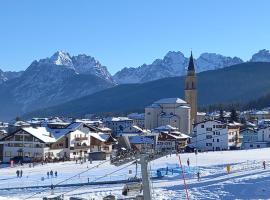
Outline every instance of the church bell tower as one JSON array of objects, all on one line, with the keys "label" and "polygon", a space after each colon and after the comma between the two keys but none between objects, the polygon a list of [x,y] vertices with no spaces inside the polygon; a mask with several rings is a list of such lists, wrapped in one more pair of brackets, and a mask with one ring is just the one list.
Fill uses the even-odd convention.
[{"label": "church bell tower", "polygon": [[189,61],[187,73],[185,81],[185,101],[190,104],[191,108],[191,112],[190,119],[191,131],[193,128],[193,124],[195,124],[197,120],[197,78],[196,76],[194,62],[192,53],[191,51],[191,55]]}]

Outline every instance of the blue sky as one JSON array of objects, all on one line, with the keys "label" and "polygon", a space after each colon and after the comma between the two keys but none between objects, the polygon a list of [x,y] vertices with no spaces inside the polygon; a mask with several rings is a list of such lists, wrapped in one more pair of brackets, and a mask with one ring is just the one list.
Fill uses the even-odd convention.
[{"label": "blue sky", "polygon": [[270,25],[270,1],[266,0],[137,0],[50,0],[43,1],[30,0],[0,0],[0,69],[7,70],[19,70],[26,69],[33,60],[51,56],[56,50],[64,50],[73,55],[84,53],[95,57],[113,73],[124,67],[136,67],[144,63],[150,63],[157,58],[162,58],[169,51],[182,51],[187,57],[192,48],[195,57],[204,52],[215,52],[230,56],[238,56],[245,60],[249,59],[251,55],[261,49],[269,49]]}]

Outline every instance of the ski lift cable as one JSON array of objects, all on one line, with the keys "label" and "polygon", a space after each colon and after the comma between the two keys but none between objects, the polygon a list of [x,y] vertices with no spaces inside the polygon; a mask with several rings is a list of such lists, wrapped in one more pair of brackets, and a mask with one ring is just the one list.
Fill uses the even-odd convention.
[{"label": "ski lift cable", "polygon": [[[80,175],[89,171],[102,165],[108,162],[110,162],[110,160],[105,160],[107,161],[104,161],[90,168],[88,168],[88,169],[74,175],[59,182],[54,185],[59,185],[67,181]],[[23,199],[24,200],[29,199],[47,190],[48,190],[50,189],[46,188],[42,190],[37,192],[32,195],[30,195],[30,196]]]},{"label": "ski lift cable", "polygon": [[[130,164],[123,167],[112,172],[106,174],[93,180],[92,183],[93,183],[101,179],[111,175],[128,167],[134,164],[133,162],[131,163]],[[83,185],[81,186],[80,186],[74,189],[68,191],[61,194],[59,195],[64,195],[74,191],[82,188],[87,186],[89,185]]]}]

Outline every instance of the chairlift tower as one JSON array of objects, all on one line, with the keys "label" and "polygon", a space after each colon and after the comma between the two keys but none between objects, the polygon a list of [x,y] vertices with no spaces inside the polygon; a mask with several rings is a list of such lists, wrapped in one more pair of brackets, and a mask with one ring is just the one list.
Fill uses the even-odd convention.
[{"label": "chairlift tower", "polygon": [[150,181],[150,177],[148,171],[148,167],[149,155],[145,154],[141,154],[139,163],[141,164],[141,171],[142,179],[143,191],[143,195],[145,200],[152,200],[152,196]]}]

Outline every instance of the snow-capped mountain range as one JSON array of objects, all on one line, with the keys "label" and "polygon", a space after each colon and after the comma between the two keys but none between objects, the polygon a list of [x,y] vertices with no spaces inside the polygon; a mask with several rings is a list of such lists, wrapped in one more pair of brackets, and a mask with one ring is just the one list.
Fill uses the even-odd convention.
[{"label": "snow-capped mountain range", "polygon": [[97,61],[94,57],[88,56],[84,54],[81,54],[77,56],[70,56],[70,54],[66,52],[62,51],[58,51],[49,58],[43,59],[42,59],[38,62],[43,65],[44,64],[50,64],[65,67],[74,71],[78,74],[91,74],[96,76],[102,79],[114,82],[112,77],[105,66],[102,66],[99,61]]},{"label": "snow-capped mountain range", "polygon": [[0,86],[0,105],[2,105],[0,114],[5,115],[7,118],[9,114],[13,116],[17,113],[19,114],[37,109],[46,107],[58,104],[81,97],[109,88],[115,86],[116,84],[105,66],[103,66],[96,60],[92,57],[84,55],[72,56],[65,52],[60,51],[47,58],[33,61],[29,67],[19,76],[15,77],[7,76],[7,72],[0,73],[0,77],[2,77],[3,82]]},{"label": "snow-capped mountain range", "polygon": [[[166,54],[163,59],[157,59],[151,64],[144,64],[136,68],[125,68],[119,71],[113,76],[108,72],[107,68],[93,57],[82,54],[81,55],[73,56],[63,51],[58,51],[48,58],[33,61],[29,67],[24,72],[4,72],[0,69],[0,102],[1,108],[0,117],[8,118],[20,115],[23,113],[50,106],[55,105],[89,95],[96,92],[112,87],[118,84],[131,83],[141,83],[168,77],[185,75],[188,61],[188,57],[185,57],[183,53],[170,51]],[[237,57],[227,57],[213,53],[202,53],[195,61],[197,72],[218,69],[245,62]],[[270,54],[268,50],[262,50],[252,56],[248,62],[270,62]]]},{"label": "snow-capped mountain range", "polygon": [[[63,51],[58,51],[49,58],[42,59],[38,61],[41,65],[50,64],[57,66],[61,66],[72,70],[78,74],[90,74],[113,83],[121,84],[130,83],[141,83],[168,77],[185,75],[188,59],[182,52],[171,51],[166,54],[163,59],[155,59],[152,64],[144,64],[138,67],[125,67],[112,76],[108,71],[106,67],[93,57],[82,54],[76,56],[72,56],[68,53]],[[214,53],[202,53],[195,61],[196,67],[196,71],[199,72],[218,69],[245,62],[240,58],[236,57],[229,57]],[[254,54],[251,59],[246,62],[270,62],[270,55],[269,50],[263,49]],[[23,74],[23,72],[3,72],[0,68],[0,84],[12,79],[17,78]],[[38,62],[36,61],[32,63]]]},{"label": "snow-capped mountain range", "polygon": [[[180,52],[168,52],[163,59],[157,59],[151,64],[144,64],[136,68],[131,67],[129,68],[124,68],[116,73],[113,77],[117,83],[121,84],[130,83],[138,83],[150,81],[168,77],[179,76],[185,75],[188,59],[188,57],[186,57]],[[213,53],[202,53],[195,61],[196,72],[199,72],[218,69],[242,63],[245,61],[237,57],[227,57],[219,54]],[[246,62],[270,62],[270,55],[269,51],[264,49],[253,55],[251,59]]]}]

